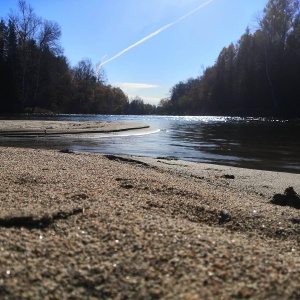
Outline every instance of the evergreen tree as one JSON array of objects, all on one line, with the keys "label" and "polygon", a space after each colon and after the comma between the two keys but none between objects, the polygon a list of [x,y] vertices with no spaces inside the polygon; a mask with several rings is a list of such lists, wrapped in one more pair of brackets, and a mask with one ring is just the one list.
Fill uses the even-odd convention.
[{"label": "evergreen tree", "polygon": [[259,22],[259,28],[252,35],[248,27],[236,45],[230,44],[221,51],[215,64],[205,70],[200,78],[176,84],[171,90],[170,100],[161,102],[159,110],[165,113],[176,113],[184,115],[188,113],[207,114],[262,116],[281,116],[285,117],[300,116],[300,24],[299,1],[295,0],[269,0],[263,12],[262,18]]}]

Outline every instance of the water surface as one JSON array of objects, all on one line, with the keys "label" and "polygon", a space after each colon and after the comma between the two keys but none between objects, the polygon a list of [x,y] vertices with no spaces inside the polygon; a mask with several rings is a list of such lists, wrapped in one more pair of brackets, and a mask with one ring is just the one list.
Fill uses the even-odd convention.
[{"label": "water surface", "polygon": [[0,139],[0,145],[57,149],[68,148],[77,151],[82,151],[157,157],[166,156],[173,156],[183,160],[221,164],[250,168],[300,173],[300,120],[294,120],[259,119],[251,118],[211,117],[142,116],[118,116],[96,115],[58,115],[54,116],[18,116],[19,119],[65,120],[72,121],[132,121],[143,122],[153,127],[153,133],[144,135],[131,135],[127,133],[122,136],[111,136],[81,139],[77,137],[47,140],[43,138],[21,139]]}]

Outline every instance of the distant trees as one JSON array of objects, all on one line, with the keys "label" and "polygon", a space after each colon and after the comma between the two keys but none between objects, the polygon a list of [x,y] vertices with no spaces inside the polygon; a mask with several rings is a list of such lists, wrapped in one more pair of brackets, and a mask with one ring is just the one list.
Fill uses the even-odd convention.
[{"label": "distant trees", "polygon": [[66,59],[61,54],[61,49],[59,44],[59,40],[61,33],[59,25],[55,22],[43,20],[35,14],[31,6],[23,0],[18,1],[18,11],[11,13],[8,17],[8,21],[1,20],[0,31],[0,63],[1,67],[0,80],[1,91],[0,112],[20,112],[26,110],[34,110],[36,106],[48,109],[59,106],[59,101],[62,91],[62,84],[59,80],[64,78],[69,69]]},{"label": "distant trees", "polygon": [[269,0],[258,23],[259,28],[253,33],[247,28],[236,45],[231,44],[220,52],[215,64],[204,71],[201,77],[176,84],[171,90],[171,97],[167,100],[162,100],[159,106],[159,111],[166,114],[195,114],[202,115],[206,114],[280,116],[289,117],[300,117],[300,9],[298,0]]},{"label": "distant trees", "polygon": [[15,112],[33,112],[37,109],[41,111],[48,111],[68,113],[98,113],[121,114],[127,110],[129,103],[128,99],[121,89],[106,85],[104,72],[96,73],[89,59],[81,60],[74,68],[70,67],[65,56],[63,56],[59,41],[61,34],[60,26],[55,22],[44,20],[36,15],[32,7],[23,0],[18,1],[18,10],[11,13],[6,21],[1,18],[0,25],[0,113]]},{"label": "distant trees", "polygon": [[156,114],[156,107],[155,105],[147,104],[144,103],[143,99],[139,98],[141,97],[136,96],[133,100],[130,101],[128,106],[127,107],[126,113],[132,115],[147,115]]},{"label": "distant trees", "polygon": [[73,95],[65,110],[66,112],[77,113],[111,114],[123,114],[128,105],[128,99],[127,97],[120,88],[116,88],[109,85],[105,85],[104,80],[101,76],[94,71],[91,61],[87,59],[81,61],[72,69],[72,85],[71,94]]},{"label": "distant trees", "polygon": [[[40,17],[36,16],[31,6],[23,0],[19,0],[18,12],[11,13],[9,17],[9,24],[7,36],[6,35],[8,49],[13,52],[14,58],[14,67],[17,67],[17,70],[13,70],[15,77],[18,81],[19,93],[19,105],[22,109],[29,106],[34,108],[38,101],[38,97],[39,87],[42,79],[43,67],[45,67],[45,62],[50,53],[53,55],[59,53],[60,48],[58,43],[61,33],[58,23],[42,20]],[[9,52],[7,56],[11,56]]]},{"label": "distant trees", "polygon": [[6,21],[2,18],[0,25],[0,113],[11,112],[33,112],[39,110],[68,113],[123,114],[223,115],[300,117],[300,5],[298,0],[269,0],[258,23],[258,29],[253,33],[247,28],[237,43],[223,48],[214,65],[204,69],[202,76],[177,83],[170,89],[170,97],[161,100],[158,107],[146,103],[138,97],[130,101],[121,89],[106,84],[105,74],[95,71],[89,58],[81,60],[75,67],[71,68],[61,49],[59,42],[61,31],[59,25],[55,22],[44,20],[36,15],[30,5],[24,0],[19,0],[17,11],[10,14]]}]

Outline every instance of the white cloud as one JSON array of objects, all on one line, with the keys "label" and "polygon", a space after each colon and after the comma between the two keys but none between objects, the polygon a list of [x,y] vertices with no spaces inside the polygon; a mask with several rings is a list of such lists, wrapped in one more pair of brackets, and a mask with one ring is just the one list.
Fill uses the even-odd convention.
[{"label": "white cloud", "polygon": [[122,89],[127,89],[125,90],[132,89],[149,89],[156,88],[160,87],[158,85],[143,83],[132,83],[123,82],[119,83],[115,83],[112,85],[120,87]]},{"label": "white cloud", "polygon": [[146,83],[124,82],[118,82],[111,85],[121,88],[130,100],[136,99],[134,98],[139,97],[145,102],[143,103],[148,103],[154,105],[158,105],[161,99],[167,97],[165,96],[159,96],[162,95],[166,95],[166,91],[164,86],[160,85]]},{"label": "white cloud", "polygon": [[[141,95],[138,96],[139,97],[143,100],[145,104],[158,105],[161,99],[162,98],[154,97],[149,97]],[[137,96],[137,95],[128,95],[128,97],[130,100],[134,100]]]}]

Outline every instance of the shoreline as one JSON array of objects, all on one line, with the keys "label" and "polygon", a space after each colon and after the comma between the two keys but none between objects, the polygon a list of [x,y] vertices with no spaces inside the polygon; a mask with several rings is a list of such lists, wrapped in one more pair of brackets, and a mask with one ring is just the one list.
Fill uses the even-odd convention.
[{"label": "shoreline", "polygon": [[[230,299],[234,298],[271,299],[295,298],[300,297],[298,276],[300,269],[299,251],[300,233],[299,209],[274,205],[270,201],[274,193],[285,193],[282,189],[291,186],[299,193],[300,175],[296,174],[261,171],[181,161],[88,153],[66,153],[50,150],[0,147],[0,266],[1,295],[3,299],[20,298],[26,299],[57,298],[64,299],[70,297],[84,299],[102,298],[161,299]],[[220,219],[221,212],[231,217]]]},{"label": "shoreline", "polygon": [[[87,151],[95,153],[113,153],[118,154],[118,151],[114,151],[113,145],[109,145],[107,151],[101,151],[101,147],[93,143],[93,139],[99,140],[104,138],[148,135],[164,131],[164,129],[159,129],[154,126],[141,122],[123,121],[72,121],[12,120],[0,120],[0,146],[25,147],[30,147],[34,144],[34,148],[54,149],[65,148],[69,148],[70,150]],[[216,162],[213,157],[209,162],[201,161],[201,157],[185,157],[179,154],[178,159],[194,162],[209,163],[228,166],[238,167],[242,167],[250,169],[266,170],[280,172],[287,172],[295,174],[300,174],[299,167],[291,165],[282,161],[276,165],[276,161],[272,162],[265,162],[258,160],[252,163],[245,161],[240,162],[237,160],[219,161],[218,157]],[[160,152],[152,152],[148,153],[147,150],[143,152],[135,151],[135,155],[152,155],[148,157],[159,156]],[[129,155],[133,153],[125,147],[124,155]],[[162,151],[163,155],[167,155],[172,154]]]},{"label": "shoreline", "polygon": [[151,126],[138,122],[106,122],[96,121],[92,122],[82,121],[55,121],[25,120],[0,120],[0,137],[29,137],[40,136],[47,137],[56,136],[56,137],[68,135],[72,135],[79,136],[91,134],[105,134],[112,133],[116,134],[120,132],[149,130]]},{"label": "shoreline", "polygon": [[215,179],[225,179],[226,185],[238,190],[243,189],[241,190],[249,191],[271,197],[277,193],[283,193],[285,189],[291,186],[300,193],[300,174],[289,172],[264,170],[238,167],[234,166],[209,163],[187,161],[165,157],[159,157],[155,158],[149,157],[122,155],[116,155],[121,157],[132,158],[159,168],[165,171],[170,171],[175,173],[182,174],[196,178],[201,178],[212,181]]}]

